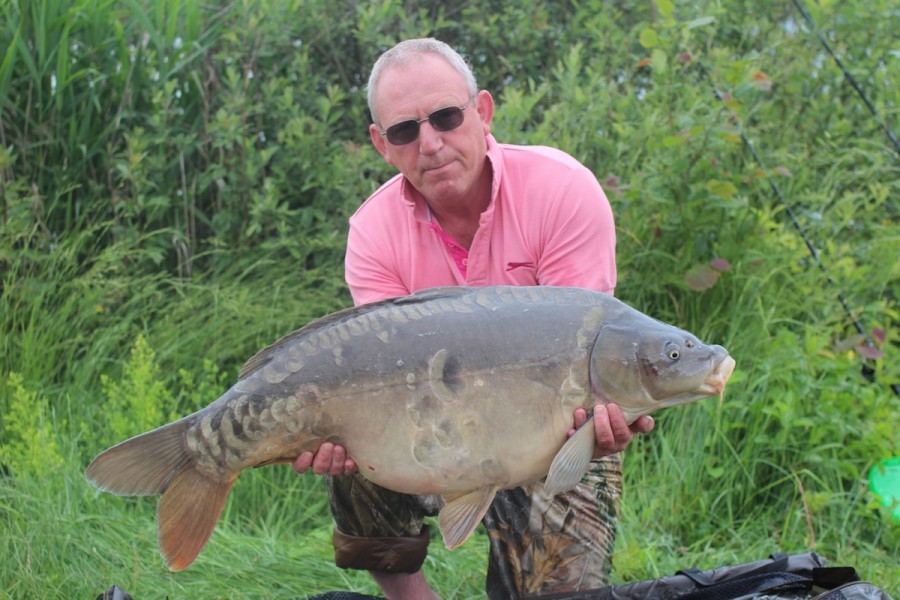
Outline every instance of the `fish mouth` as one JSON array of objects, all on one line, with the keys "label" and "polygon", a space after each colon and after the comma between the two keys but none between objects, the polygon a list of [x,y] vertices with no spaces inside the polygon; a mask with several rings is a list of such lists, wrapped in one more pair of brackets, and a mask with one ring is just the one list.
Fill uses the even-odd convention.
[{"label": "fish mouth", "polygon": [[736,365],[735,361],[730,355],[726,355],[716,366],[699,388],[699,392],[710,396],[723,394],[727,382],[733,372]]}]

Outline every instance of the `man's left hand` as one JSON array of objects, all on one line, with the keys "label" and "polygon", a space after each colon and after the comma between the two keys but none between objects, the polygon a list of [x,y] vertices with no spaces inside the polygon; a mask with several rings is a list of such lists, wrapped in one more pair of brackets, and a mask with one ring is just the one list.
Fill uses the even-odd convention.
[{"label": "man's left hand", "polygon": [[[596,444],[593,458],[598,458],[625,450],[636,434],[650,432],[654,426],[654,419],[647,415],[640,416],[629,427],[620,408],[615,404],[598,404],[593,407],[595,436]],[[587,410],[580,408],[575,410],[575,427],[568,432],[570,436],[587,421]]]}]

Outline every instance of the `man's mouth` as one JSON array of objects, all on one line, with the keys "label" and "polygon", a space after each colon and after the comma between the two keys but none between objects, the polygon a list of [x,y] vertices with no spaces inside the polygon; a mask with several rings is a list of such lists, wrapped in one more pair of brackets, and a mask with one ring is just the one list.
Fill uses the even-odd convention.
[{"label": "man's mouth", "polygon": [[423,173],[433,173],[442,171],[453,165],[453,161],[432,165],[429,165],[422,168]]}]

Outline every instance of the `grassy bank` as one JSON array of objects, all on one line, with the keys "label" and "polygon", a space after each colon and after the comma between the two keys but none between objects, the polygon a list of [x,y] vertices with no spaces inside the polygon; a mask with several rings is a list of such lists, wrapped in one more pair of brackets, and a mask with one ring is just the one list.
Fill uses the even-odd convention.
[{"label": "grassy bank", "polygon": [[[231,384],[244,360],[285,333],[349,303],[341,265],[347,216],[391,172],[369,146],[362,81],[377,53],[401,37],[436,35],[463,50],[498,103],[493,130],[499,141],[553,145],[570,152],[597,173],[617,217],[620,282],[616,294],[631,305],[727,347],[739,365],[721,405],[712,400],[660,413],[655,433],[637,440],[625,454],[626,488],[613,577],[619,583],[762,558],[772,553],[814,550],[900,596],[900,528],[868,487],[868,471],[883,458],[900,455],[898,336],[900,160],[884,128],[897,125],[899,60],[894,43],[900,16],[889,1],[806,5],[818,28],[811,31],[793,2],[561,3],[553,9],[527,1],[335,3],[315,0],[233,3],[217,10],[193,1],[68,2],[10,2],[0,6],[0,352],[0,597],[93,597],[114,584],[143,597],[299,597],[328,589],[376,590],[366,576],[334,568],[330,546],[331,523],[321,482],[277,466],[241,475],[212,540],[192,567],[176,575],[165,570],[155,548],[155,501],[98,494],[81,476],[95,453],[133,434],[206,405]],[[433,584],[448,598],[482,596],[487,540],[479,533],[454,553],[434,542],[426,567]],[[815,34],[824,34],[876,109],[874,118]]]}]

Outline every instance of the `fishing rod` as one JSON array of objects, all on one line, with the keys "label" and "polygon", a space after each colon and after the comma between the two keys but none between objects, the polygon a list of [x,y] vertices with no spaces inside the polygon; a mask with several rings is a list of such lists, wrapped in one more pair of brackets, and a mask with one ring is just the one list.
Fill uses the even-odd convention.
[{"label": "fishing rod", "polygon": [[856,91],[875,119],[880,124],[891,141],[898,154],[900,154],[900,143],[886,123],[879,115],[873,104],[868,98],[856,80],[848,71],[839,57],[832,49],[825,38],[816,28],[812,18],[801,5],[799,0],[792,0],[794,5],[800,13],[812,31],[816,34],[822,45],[838,66],[847,80]]},{"label": "fishing rod", "polygon": [[[863,337],[866,344],[870,347],[875,348],[875,343],[851,309],[848,302],[821,259],[817,250],[797,217],[795,212],[773,179],[766,174],[766,179],[777,198],[784,208],[789,219],[805,244],[815,263],[824,275],[829,285],[836,290],[838,300],[854,327]],[[740,138],[760,168],[767,174],[767,169],[748,136],[741,130]],[[711,85],[718,100],[725,101],[724,97],[703,64],[698,62],[697,66],[701,74]],[[863,364],[863,374],[874,382],[874,370]],[[900,384],[890,384],[891,388],[897,396],[900,396]]]}]

